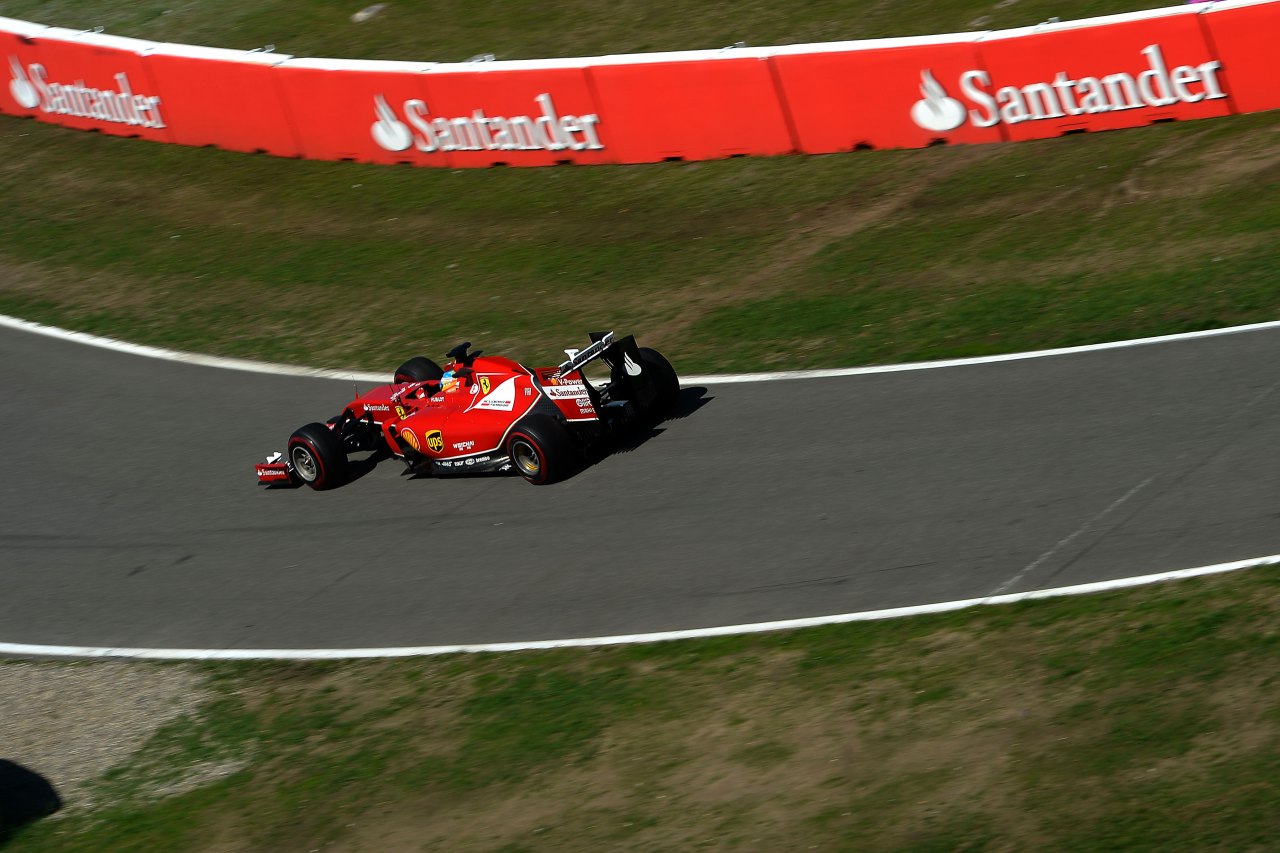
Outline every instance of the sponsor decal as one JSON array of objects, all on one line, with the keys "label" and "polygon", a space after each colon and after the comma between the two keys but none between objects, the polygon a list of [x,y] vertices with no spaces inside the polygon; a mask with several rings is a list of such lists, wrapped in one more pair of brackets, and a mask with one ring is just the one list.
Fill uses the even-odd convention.
[{"label": "sponsor decal", "polygon": [[963,103],[948,96],[944,88],[937,82],[930,69],[925,69],[921,75],[921,92],[924,97],[913,105],[911,112],[911,119],[923,129],[938,132],[944,132],[956,129],[964,123],[966,116],[966,109]]},{"label": "sponsor decal", "polygon": [[491,389],[491,379],[487,376],[481,376],[479,379],[479,384],[482,394],[486,395],[490,393]]},{"label": "sponsor decal", "polygon": [[444,447],[444,441],[441,430],[429,430],[425,436],[425,442],[428,449],[434,452],[440,452]]},{"label": "sponsor decal", "polygon": [[549,398],[553,399],[582,398],[587,398],[588,394],[584,385],[580,384],[576,386],[544,386],[543,390]]},{"label": "sponsor decal", "polygon": [[13,77],[10,83],[10,93],[20,106],[27,109],[39,109],[46,113],[90,118],[106,122],[161,129],[166,126],[159,109],[160,97],[134,93],[126,72],[114,74],[117,90],[87,87],[82,79],[72,84],[49,82],[47,69],[41,63],[31,63],[25,70],[17,57],[9,56],[9,63]]},{"label": "sponsor decal", "polygon": [[629,354],[624,353],[624,368],[627,375],[632,376],[637,376],[641,374],[642,370],[641,366],[631,359]]},{"label": "sponsor decal", "polygon": [[1002,123],[1012,125],[1026,122],[1193,103],[1227,97],[1217,76],[1223,65],[1215,60],[1195,65],[1179,65],[1170,69],[1159,44],[1151,44],[1141,50],[1148,67],[1136,76],[1123,72],[1075,78],[1061,70],[1049,81],[1034,82],[1020,86],[995,86],[988,72],[980,69],[971,69],[959,74],[958,87],[964,101],[952,96],[928,68],[921,72],[921,100],[912,105],[911,119],[924,130],[945,132],[957,129],[968,121],[975,127],[986,128]]},{"label": "sponsor decal", "polygon": [[365,407],[366,412],[385,412],[390,411],[390,406],[383,404],[366,404]]},{"label": "sponsor decal", "polygon": [[402,419],[408,416],[408,409],[403,405],[395,405],[396,414],[398,418]]},{"label": "sponsor decal", "polygon": [[402,429],[400,434],[411,448],[416,451],[420,451],[420,445],[419,440],[415,433],[410,429]]},{"label": "sponsor decal", "polygon": [[476,409],[508,411],[512,411],[514,407],[516,380],[514,376],[503,382],[489,394],[479,400],[469,408]]},{"label": "sponsor decal", "polygon": [[412,147],[421,152],[499,150],[505,151],[564,150],[599,150],[605,148],[597,135],[598,115],[558,115],[550,93],[541,93],[535,99],[540,115],[488,116],[479,107],[466,116],[431,117],[427,103],[419,99],[405,99],[398,114],[381,93],[374,96],[375,121],[371,127],[372,138],[383,149],[394,152],[405,151]]},{"label": "sponsor decal", "polygon": [[452,448],[456,451],[464,451],[473,449],[475,444],[474,440],[469,440],[465,441],[452,443]]}]

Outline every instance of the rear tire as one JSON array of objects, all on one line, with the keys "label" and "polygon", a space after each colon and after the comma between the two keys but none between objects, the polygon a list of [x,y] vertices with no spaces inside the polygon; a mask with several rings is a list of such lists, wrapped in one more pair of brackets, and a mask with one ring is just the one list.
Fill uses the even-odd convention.
[{"label": "rear tire", "polygon": [[657,394],[653,402],[645,411],[645,415],[655,423],[664,420],[674,412],[680,390],[678,375],[667,359],[654,349],[642,347],[638,349],[643,370],[650,372]]},{"label": "rear tire", "polygon": [[580,450],[565,426],[553,417],[539,414],[524,419],[510,434],[507,441],[507,452],[516,471],[528,482],[534,485],[545,485],[562,480],[571,475],[581,464]]},{"label": "rear tire", "polygon": [[349,477],[348,461],[343,441],[324,424],[310,423],[296,430],[290,438],[288,445],[288,457],[298,478],[305,484],[316,490],[325,490],[342,485]]},{"label": "rear tire", "polygon": [[431,360],[422,356],[417,356],[403,363],[395,372],[393,378],[393,383],[416,382],[442,379],[443,369]]}]

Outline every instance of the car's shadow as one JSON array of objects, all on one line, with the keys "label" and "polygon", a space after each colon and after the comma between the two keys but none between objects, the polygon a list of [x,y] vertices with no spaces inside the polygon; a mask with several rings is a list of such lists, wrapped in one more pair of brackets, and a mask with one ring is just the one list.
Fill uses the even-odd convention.
[{"label": "car's shadow", "polygon": [[664,433],[667,428],[664,424],[690,417],[715,398],[706,396],[708,390],[704,387],[696,386],[682,388],[671,415],[661,423],[653,426],[636,426],[622,432],[592,448],[588,455],[584,469],[596,465],[613,455],[633,452],[654,438]]},{"label": "car's shadow", "polygon": [[[715,398],[707,396],[707,389],[703,387],[688,387],[681,390],[671,415],[658,425],[650,426],[634,426],[615,434],[593,446],[588,450],[581,466],[565,480],[571,480],[583,471],[599,464],[613,455],[632,452],[666,431],[664,424],[690,417]],[[469,479],[478,478],[492,478],[519,479],[519,475],[512,471],[502,472],[493,471],[455,476],[464,476]],[[440,476],[404,470],[409,479],[439,478]],[[375,454],[370,460],[369,471],[379,461],[389,456]]]},{"label": "car's shadow", "polygon": [[348,474],[347,483],[353,482],[364,477],[376,469],[379,463],[388,459],[392,458],[392,454],[384,449],[379,449],[370,453],[364,458],[348,457]]}]

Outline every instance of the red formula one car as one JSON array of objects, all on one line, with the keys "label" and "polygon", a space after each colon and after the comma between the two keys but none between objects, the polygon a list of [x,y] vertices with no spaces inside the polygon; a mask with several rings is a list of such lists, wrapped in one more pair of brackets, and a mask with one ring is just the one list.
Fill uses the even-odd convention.
[{"label": "red formula one car", "polygon": [[[256,467],[258,483],[329,489],[345,483],[350,475],[348,454],[364,451],[401,458],[412,473],[442,475],[513,470],[529,482],[540,486],[565,478],[584,464],[587,451],[598,442],[631,425],[654,425],[672,412],[679,393],[679,376],[659,352],[638,346],[632,336],[619,339],[609,332],[592,334],[585,350],[565,349],[568,359],[554,367],[528,368],[512,360],[469,351],[470,342],[459,344],[445,356],[451,360],[445,368],[422,356],[409,359],[395,373],[392,381],[357,397],[326,423],[309,423],[292,433],[286,453],[274,453]],[[610,368],[610,381],[595,386],[581,369],[599,359]]]}]

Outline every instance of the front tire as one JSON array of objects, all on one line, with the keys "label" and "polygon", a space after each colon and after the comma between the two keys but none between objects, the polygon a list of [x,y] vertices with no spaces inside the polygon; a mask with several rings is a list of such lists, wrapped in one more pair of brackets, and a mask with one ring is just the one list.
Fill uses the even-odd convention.
[{"label": "front tire", "polygon": [[423,356],[416,356],[403,363],[395,372],[393,376],[393,383],[417,382],[442,379],[443,373],[442,368],[430,359]]},{"label": "front tire", "polygon": [[348,461],[343,441],[324,424],[310,423],[296,430],[289,439],[288,454],[296,476],[305,484],[316,490],[325,490],[342,485],[349,477]]},{"label": "front tire", "polygon": [[562,480],[571,475],[581,462],[579,449],[565,426],[555,418],[545,415],[534,415],[525,419],[512,431],[507,441],[507,452],[516,471],[528,482],[534,485],[545,485]]}]

